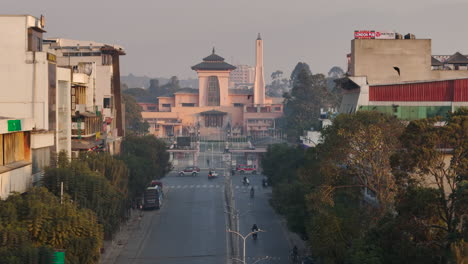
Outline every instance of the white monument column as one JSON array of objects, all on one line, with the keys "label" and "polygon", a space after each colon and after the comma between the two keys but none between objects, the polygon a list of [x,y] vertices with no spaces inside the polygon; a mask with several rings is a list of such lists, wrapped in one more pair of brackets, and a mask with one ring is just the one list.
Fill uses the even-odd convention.
[{"label": "white monument column", "polygon": [[265,83],[264,79],[263,60],[263,40],[261,39],[260,32],[256,41],[256,64],[255,71],[254,94],[254,104],[257,105],[264,105],[265,103]]}]

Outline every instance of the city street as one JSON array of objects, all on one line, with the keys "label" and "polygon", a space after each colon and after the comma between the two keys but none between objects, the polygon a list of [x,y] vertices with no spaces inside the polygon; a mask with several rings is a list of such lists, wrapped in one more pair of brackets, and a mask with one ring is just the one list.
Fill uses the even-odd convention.
[{"label": "city street", "polygon": [[[207,171],[202,170],[199,176],[195,177],[187,176],[182,177],[173,172],[163,179],[165,194],[164,206],[159,210],[145,211],[140,228],[133,233],[118,257],[116,263],[131,263],[135,264],[154,263],[180,264],[189,263],[228,263],[227,250],[226,218],[223,195],[224,189],[224,181],[223,172],[219,171],[220,177],[212,180],[207,180]],[[242,176],[236,175],[233,178],[233,189],[237,205],[242,215],[240,219],[241,234],[247,234],[254,223],[268,232],[260,234],[258,240],[254,241],[250,238],[247,243],[247,263],[251,263],[260,258],[267,256],[272,258],[268,261],[261,261],[258,263],[284,263],[287,258],[289,246],[279,219],[268,204],[268,200],[270,189],[261,189],[261,175],[253,175],[249,178],[256,191],[255,198],[251,199],[249,195],[249,189],[241,184]],[[239,263],[235,261],[231,263]]]},{"label": "city street", "polygon": [[241,234],[245,235],[249,233],[253,224],[257,224],[258,228],[267,231],[259,233],[258,238],[255,242],[252,238],[248,238],[246,249],[247,263],[253,263],[249,259],[255,260],[267,256],[271,257],[270,262],[266,261],[261,263],[287,263],[290,247],[288,243],[287,232],[281,225],[280,219],[270,206],[268,200],[271,194],[271,187],[263,188],[261,180],[263,176],[246,174],[250,181],[251,186],[253,186],[255,190],[254,198],[250,198],[250,193],[248,188],[244,188],[241,183],[243,176],[238,174],[232,177],[232,181],[234,189],[235,204],[240,214],[240,230]]}]

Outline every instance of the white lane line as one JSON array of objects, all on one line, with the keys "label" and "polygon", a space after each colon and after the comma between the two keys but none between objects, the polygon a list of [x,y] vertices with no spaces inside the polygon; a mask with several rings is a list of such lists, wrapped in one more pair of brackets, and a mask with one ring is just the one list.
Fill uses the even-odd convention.
[{"label": "white lane line", "polygon": [[190,188],[193,188],[194,186],[195,185],[190,185]]},{"label": "white lane line", "polygon": [[181,188],[181,186],[179,185],[175,188]]},{"label": "white lane line", "polygon": [[184,185],[184,186],[181,187],[183,188],[188,188],[188,185]]},{"label": "white lane line", "polygon": [[213,188],[215,186],[213,185],[209,185],[209,188]]},{"label": "white lane line", "polygon": [[206,186],[208,185],[204,185],[200,187],[205,188],[208,187]]},{"label": "white lane line", "polygon": [[196,188],[200,188],[200,185],[196,185]]}]

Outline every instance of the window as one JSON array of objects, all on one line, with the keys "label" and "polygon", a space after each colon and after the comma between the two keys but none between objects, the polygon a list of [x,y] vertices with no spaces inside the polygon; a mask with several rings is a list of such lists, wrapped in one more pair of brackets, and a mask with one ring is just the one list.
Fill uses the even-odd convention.
[{"label": "window", "polygon": [[7,165],[15,162],[24,160],[29,161],[30,157],[30,143],[29,132],[16,132],[14,133],[9,133],[0,135],[0,166]]},{"label": "window", "polygon": [[104,98],[103,101],[103,108],[111,108],[111,98]]},{"label": "window", "polygon": [[279,112],[280,110],[281,112],[281,107],[274,107],[274,110]]},{"label": "window", "polygon": [[220,91],[219,84],[217,76],[209,76],[208,79],[208,100],[207,105],[210,106],[219,106],[220,104]]},{"label": "window", "polygon": [[147,107],[148,111],[156,111],[156,107],[152,106],[148,106],[150,107]]},{"label": "window", "polygon": [[171,107],[171,104],[162,104],[162,107]]},{"label": "window", "polygon": [[206,115],[205,118],[205,127],[222,127],[223,123],[223,116],[221,115]]},{"label": "window", "polygon": [[29,28],[28,31],[28,51],[42,51],[42,33],[37,31],[32,28]]},{"label": "window", "polygon": [[102,54],[102,65],[112,65],[112,56],[109,54]]},{"label": "window", "polygon": [[182,103],[182,107],[195,107],[195,103]]},{"label": "window", "polygon": [[234,103],[234,105],[233,103],[234,107],[242,107],[245,105],[241,103]]}]

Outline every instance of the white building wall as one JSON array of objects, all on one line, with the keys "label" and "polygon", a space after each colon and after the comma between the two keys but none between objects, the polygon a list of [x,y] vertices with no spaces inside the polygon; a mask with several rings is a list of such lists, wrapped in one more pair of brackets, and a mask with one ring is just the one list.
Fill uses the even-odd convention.
[{"label": "white building wall", "polygon": [[17,192],[25,192],[31,185],[32,164],[29,164],[22,167],[16,169],[3,172],[0,169],[0,198],[3,199],[7,198],[10,193],[14,191]]},{"label": "white building wall", "polygon": [[70,69],[68,69],[57,67],[57,100],[56,98],[57,105],[57,117],[56,115],[57,125],[56,148],[57,154],[61,151],[66,151],[68,155],[71,155],[71,89],[71,81],[70,79],[71,73]]},{"label": "white building wall", "polygon": [[[48,129],[48,113],[47,109],[48,105],[48,81],[47,77],[48,69],[48,63],[46,59],[46,52],[31,52],[27,51],[28,46],[27,28],[34,25],[34,18],[27,16],[0,16],[0,34],[2,37],[0,40],[0,75],[1,86],[0,99],[0,116],[19,118],[34,118],[36,129]],[[33,25],[27,25],[28,20]]]}]

